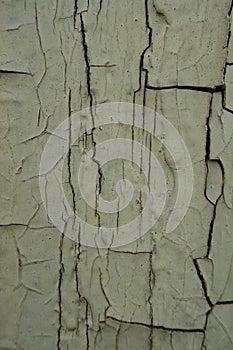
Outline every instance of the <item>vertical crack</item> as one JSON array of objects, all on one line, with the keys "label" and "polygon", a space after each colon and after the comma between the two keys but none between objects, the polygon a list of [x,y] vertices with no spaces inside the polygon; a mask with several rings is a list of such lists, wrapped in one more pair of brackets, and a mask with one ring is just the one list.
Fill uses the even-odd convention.
[{"label": "vertical crack", "polygon": [[68,145],[68,159],[67,157],[68,163],[68,179],[72,194],[72,198],[73,210],[75,216],[76,211],[76,207],[75,192],[74,187],[72,183],[72,178],[71,163],[72,149],[71,151],[72,133],[72,129],[71,112],[72,112],[71,107],[71,91],[69,88],[68,103],[68,118],[69,126]]},{"label": "vertical crack", "polygon": [[152,301],[151,301],[155,279],[153,270],[152,259],[154,249],[153,249],[149,256],[149,263],[150,267],[149,276],[149,284],[150,294],[148,300],[150,311],[149,309],[150,317],[150,325],[149,342],[149,349],[152,350],[153,348],[153,308]]},{"label": "vertical crack", "polygon": [[[214,227],[217,211],[217,206],[220,198],[224,197],[224,181],[225,177],[223,164],[220,159],[214,160],[218,162],[221,169],[222,175],[222,182],[221,193],[214,204],[208,197],[207,192],[207,181],[209,170],[208,164],[211,159],[211,133],[210,122],[212,115],[213,93],[212,91],[209,109],[209,113],[206,124],[207,133],[206,134],[206,152],[205,161],[207,173],[206,175],[205,188],[204,194],[206,199],[213,205],[213,213],[209,228],[208,238],[207,243],[207,249],[206,254],[204,258],[209,260],[209,257],[212,245],[213,233]],[[226,81],[225,83],[227,65],[229,46],[231,35],[231,16],[233,1],[232,1],[230,9],[228,13],[229,19],[229,26],[227,42],[227,50],[225,62],[223,70],[223,86],[220,91],[222,96],[222,109],[227,111],[233,113],[231,110],[226,107]],[[208,295],[207,284],[202,273],[198,263],[198,259],[193,259],[194,263],[199,279],[200,279],[205,297],[208,304],[212,310],[213,304]],[[209,314],[211,310],[206,314],[206,320],[205,327],[206,329]],[[205,336],[204,336],[202,345],[202,349],[206,348],[205,347]]]},{"label": "vertical crack", "polygon": [[94,120],[92,110],[93,102],[93,98],[91,90],[91,72],[89,59],[88,54],[88,46],[87,46],[85,30],[83,18],[82,14],[80,14],[81,30],[82,38],[82,42],[84,54],[84,58],[86,66],[86,78],[88,94],[90,99],[90,111],[92,118],[93,126],[94,128]]},{"label": "vertical crack", "polygon": [[18,279],[20,284],[23,282],[21,282],[22,280],[22,264],[23,266],[22,258],[23,256],[20,250],[18,244],[17,239],[14,234],[13,237],[14,237],[14,241],[17,253],[18,265]]},{"label": "vertical crack", "polygon": [[79,299],[81,299],[81,293],[79,287],[79,281],[78,262],[80,261],[81,251],[80,234],[80,225],[79,223],[78,234],[78,240],[77,244],[75,241],[74,251],[75,249],[75,260],[74,267],[75,273],[76,291],[78,295]]},{"label": "vertical crack", "polygon": [[58,0],[56,0],[55,10],[53,20],[53,30],[55,30],[55,23],[56,25],[55,21],[56,22],[58,7]]},{"label": "vertical crack", "polygon": [[222,172],[223,180],[222,184],[221,193],[214,204],[208,197],[207,192],[207,182],[209,170],[208,162],[211,161],[211,135],[210,120],[212,116],[212,111],[213,95],[212,93],[211,97],[209,109],[209,113],[206,124],[206,153],[205,157],[206,171],[205,187],[204,194],[206,199],[213,207],[213,213],[209,228],[208,238],[207,243],[207,251],[205,257],[205,258],[209,258],[212,242],[212,238],[215,220],[216,218],[217,205],[220,199],[223,195],[224,183],[224,171],[223,166],[220,160],[217,160],[220,165],[221,170]]},{"label": "vertical crack", "polygon": [[73,18],[74,26],[74,30],[77,29],[76,26],[76,19],[78,8],[78,0],[75,0],[74,3],[74,7]]},{"label": "vertical crack", "polygon": [[231,16],[233,5],[233,0],[230,5],[230,8],[228,12],[228,16]]},{"label": "vertical crack", "polygon": [[89,331],[88,316],[88,303],[86,299],[85,298],[86,306],[86,315],[85,313],[86,321],[86,338],[87,346],[87,350],[89,349]]},{"label": "vertical crack", "polygon": [[105,319],[107,319],[107,312],[111,305],[110,301],[106,293],[103,285],[102,276],[102,272],[100,268],[99,269],[99,275],[100,287],[103,294],[108,305],[104,312],[105,316]]},{"label": "vertical crack", "polygon": [[39,25],[38,12],[36,2],[35,5],[35,20],[36,30],[39,42],[39,46],[43,56],[44,64],[44,71],[36,87],[36,92],[40,107],[40,111],[37,120],[37,126],[39,126],[41,117],[41,111],[43,111],[42,105],[39,94],[39,88],[45,76],[47,68],[47,62],[46,55],[43,48],[41,35],[40,32]]},{"label": "vertical crack", "polygon": [[[209,168],[208,164],[211,159],[211,133],[210,122],[212,115],[213,93],[212,91],[209,107],[209,114],[207,118],[206,125],[206,139],[205,158],[206,172],[205,185],[204,194],[207,201],[211,204],[213,208],[213,212],[211,221],[210,222],[207,243],[207,248],[206,252],[205,259],[209,259],[209,256],[212,245],[212,239],[214,227],[216,216],[217,207],[219,200],[222,196],[223,190],[223,183],[222,185],[222,189],[221,193],[217,199],[215,203],[214,203],[208,198],[207,191],[207,180],[208,178]],[[201,283],[203,292],[206,300],[211,309],[213,306],[213,304],[208,295],[208,293],[207,284],[203,275],[201,271],[200,267],[198,263],[198,259],[193,259],[193,262],[199,279]],[[222,167],[221,168],[223,171]]]},{"label": "vertical crack", "polygon": [[170,332],[170,336],[169,339],[170,337],[170,342],[171,350],[175,350],[173,344],[172,336],[172,332]]},{"label": "vertical crack", "polygon": [[[58,307],[59,319],[59,325],[57,335],[57,350],[60,350],[61,335],[62,325],[62,283],[64,270],[63,257],[63,251],[64,233],[66,229],[65,225],[64,231],[61,236],[60,240],[59,251],[59,259],[60,267],[59,272],[58,293],[58,301],[59,309]],[[68,161],[67,159],[68,165],[68,179],[72,194],[73,210],[75,215],[76,210],[75,193],[74,188],[72,182],[71,161],[71,151],[72,133],[71,112],[72,112],[71,105],[71,90],[69,90],[68,99],[68,118],[69,128],[68,133],[69,131],[68,138]],[[77,268],[75,265],[75,272]]]},{"label": "vertical crack", "polygon": [[37,126],[39,126],[41,117],[41,108],[39,108],[37,119]]},{"label": "vertical crack", "polygon": [[[212,92],[209,107],[209,114],[207,118],[206,125],[206,141],[205,158],[206,172],[205,185],[204,194],[206,199],[213,207],[213,215],[210,224],[208,236],[207,245],[207,249],[206,258],[208,258],[210,252],[212,240],[212,235],[216,212],[216,204],[214,205],[209,199],[207,195],[207,183],[208,175],[209,171],[208,162],[210,159],[210,150],[211,136],[210,121],[212,114],[213,93]],[[194,261],[195,267],[199,269],[199,266],[198,266],[196,261]],[[198,276],[200,277],[200,275],[198,272]],[[200,270],[196,270],[199,271],[200,273]]]},{"label": "vertical crack", "polygon": [[87,350],[89,349],[89,330],[88,317],[89,305],[87,299],[83,296],[82,295],[80,289],[80,285],[78,267],[78,263],[80,260],[81,253],[80,234],[80,227],[79,225],[78,234],[78,243],[75,243],[74,248],[75,255],[74,266],[75,276],[76,292],[78,296],[80,304],[85,303],[85,320],[86,330],[85,328],[86,334],[86,338]]},{"label": "vertical crack", "polygon": [[135,137],[134,133],[135,117],[135,110],[136,96],[139,91],[141,91],[142,87],[142,74],[144,71],[145,75],[145,81],[143,99],[143,106],[145,106],[145,89],[147,85],[148,75],[148,70],[144,68],[144,59],[146,51],[151,47],[152,43],[152,28],[149,23],[149,15],[148,0],[145,0],[144,5],[145,3],[145,20],[146,26],[148,33],[148,44],[143,51],[140,58],[139,65],[139,83],[138,88],[133,94],[133,124],[131,128],[132,148],[132,162],[133,160],[133,145]]},{"label": "vertical crack", "polygon": [[145,71],[147,75],[148,74],[148,70],[143,67],[144,65],[144,57],[147,50],[151,47],[152,43],[152,28],[149,23],[149,13],[148,4],[148,0],[145,0],[145,19],[146,25],[148,32],[148,44],[146,48],[143,51],[140,58],[139,67],[139,86],[137,90],[135,92],[134,90],[134,95],[133,99],[135,104],[136,94],[141,90],[142,84],[142,72]]},{"label": "vertical crack", "polygon": [[206,340],[206,331],[208,322],[209,316],[212,310],[212,307],[206,314],[206,318],[203,331],[204,331],[204,333],[201,346],[201,350],[207,349],[206,348],[205,342]]},{"label": "vertical crack", "polygon": [[[45,70],[46,71],[47,64],[46,57],[43,47],[42,42],[42,40],[39,27],[38,12],[36,2],[35,5],[35,19],[36,29],[39,41],[39,45],[42,53],[43,54]],[[45,72],[44,73],[45,75]]]},{"label": "vertical crack", "polygon": [[61,53],[64,63],[64,93],[66,94],[67,78],[67,64],[68,66],[66,58],[63,52],[63,48],[62,50],[63,45],[62,36],[60,32],[60,40],[61,50],[60,48]]},{"label": "vertical crack", "polygon": [[229,20],[228,25],[229,27],[227,40],[226,49],[227,47],[226,53],[226,57],[224,66],[223,71],[223,83],[224,87],[222,91],[222,108],[230,113],[233,113],[233,111],[226,106],[226,81],[225,83],[226,77],[226,72],[228,63],[226,62],[228,61],[229,45],[231,37],[231,26],[232,14],[233,2],[232,0],[228,14]]},{"label": "vertical crack", "polygon": [[97,28],[99,16],[102,9],[102,4],[103,0],[100,0],[99,5],[99,7],[96,18],[97,18],[97,24],[96,26]]},{"label": "vertical crack", "polygon": [[81,294],[80,296],[79,286],[78,269],[78,262],[80,254],[80,251],[77,243],[75,241],[74,248],[74,254],[75,258],[74,263],[75,281],[76,292],[78,295],[80,300]]},{"label": "vertical crack", "polygon": [[63,248],[64,236],[64,232],[63,232],[60,239],[59,252],[59,258],[60,268],[59,272],[58,291],[58,302],[59,310],[58,308],[59,318],[59,325],[57,335],[57,350],[60,350],[61,335],[62,323],[62,282],[64,269],[63,258]]},{"label": "vertical crack", "polygon": [[210,121],[212,114],[212,108],[213,98],[213,94],[212,92],[209,107],[209,114],[207,118],[206,127],[207,130],[206,135],[206,151],[205,160],[207,168],[208,169],[207,163],[210,158],[210,150],[211,136]]},{"label": "vertical crack", "polygon": [[205,298],[208,304],[212,309],[213,305],[213,304],[210,299],[208,295],[207,286],[206,282],[202,273],[199,266],[197,259],[193,259],[194,265],[198,276],[201,283]]},{"label": "vertical crack", "polygon": [[96,158],[96,143],[94,140],[94,136],[95,124],[93,112],[93,96],[91,90],[91,70],[90,63],[88,55],[88,46],[87,46],[85,30],[83,18],[82,14],[80,14],[81,28],[82,38],[82,42],[84,54],[84,57],[86,65],[86,75],[87,89],[90,100],[90,112],[92,120],[93,127],[90,135],[91,135],[93,147],[93,153],[92,158],[93,162],[95,162],[98,168],[97,190],[96,191],[96,207],[95,214],[98,219],[98,227],[101,227],[100,220],[100,216],[98,212],[98,198],[100,193],[102,189],[102,184],[104,180],[104,178],[99,161]]},{"label": "vertical crack", "polygon": [[122,326],[123,325],[119,324],[118,327],[116,335],[116,346],[115,350],[119,350],[119,337]]},{"label": "vertical crack", "polygon": [[207,250],[205,258],[209,258],[209,256],[212,244],[212,240],[214,225],[216,217],[217,205],[222,195],[220,195],[217,200],[215,205],[214,206],[213,215],[210,223],[209,230],[208,238],[207,243]]}]

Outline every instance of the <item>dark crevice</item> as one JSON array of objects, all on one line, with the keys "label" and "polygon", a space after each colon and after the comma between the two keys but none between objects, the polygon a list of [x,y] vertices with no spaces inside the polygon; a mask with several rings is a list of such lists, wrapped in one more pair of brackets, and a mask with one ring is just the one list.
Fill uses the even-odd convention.
[{"label": "dark crevice", "polygon": [[45,70],[41,79],[38,85],[40,85],[40,84],[44,77],[46,71],[47,65],[46,56],[43,48],[41,35],[40,32],[39,26],[39,22],[37,6],[35,3],[35,15],[36,25],[36,29],[39,41],[39,45],[42,53],[43,55]]},{"label": "dark crevice", "polygon": [[22,257],[24,257],[24,256],[21,252],[19,248],[17,239],[14,234],[14,240],[17,253],[18,267],[18,278],[21,284],[22,282],[22,268],[23,264]]},{"label": "dark crevice", "polygon": [[63,52],[63,42],[61,32],[60,35],[60,50],[64,63],[64,92],[66,95],[67,77],[67,61],[65,56]]},{"label": "dark crevice", "polygon": [[205,258],[209,258],[209,256],[212,244],[212,240],[214,225],[216,217],[217,206],[218,202],[222,195],[220,195],[217,200],[215,205],[214,206],[213,215],[210,223],[209,230],[208,238],[207,243],[207,250]]},{"label": "dark crevice", "polygon": [[71,162],[72,152],[71,148],[72,136],[72,130],[71,113],[72,113],[71,108],[71,90],[69,90],[68,101],[68,118],[69,126],[68,145],[68,180],[72,194],[72,199],[73,209],[74,215],[76,212],[76,207],[75,192],[74,187],[72,183],[72,179]]},{"label": "dark crevice", "polygon": [[212,116],[212,111],[213,93],[210,100],[209,110],[209,114],[207,118],[206,127],[207,132],[206,133],[206,145],[205,158],[206,170],[205,187],[204,194],[206,199],[213,207],[213,213],[209,228],[208,238],[207,243],[207,251],[205,257],[206,258],[208,258],[210,253],[212,242],[212,238],[214,226],[216,215],[218,201],[219,201],[223,194],[224,184],[224,169],[222,164],[220,160],[215,160],[219,163],[222,173],[222,179],[223,177],[222,184],[221,193],[219,197],[217,199],[215,203],[212,203],[210,199],[208,198],[207,193],[207,187],[208,175],[209,171],[208,162],[211,161],[211,135],[210,120]]},{"label": "dark crevice", "polygon": [[208,322],[209,316],[212,310],[212,307],[206,314],[206,318],[204,326],[204,334],[201,346],[201,350],[206,349],[205,343],[206,337],[206,331]]},{"label": "dark crevice", "polygon": [[74,29],[78,29],[76,27],[76,19],[78,8],[78,0],[74,0],[74,10],[73,17],[74,25]]},{"label": "dark crevice", "polygon": [[[36,2],[35,4],[35,20],[36,30],[39,42],[39,46],[43,56],[44,64],[44,71],[36,87],[36,91],[37,97],[40,107],[40,113],[39,118],[41,118],[41,114],[43,111],[39,93],[39,89],[46,74],[47,66],[47,60],[45,52],[43,48],[42,42],[42,38],[40,33],[39,22],[37,6]],[[44,129],[42,133],[46,131],[48,125],[48,121],[49,117],[48,117],[45,123]],[[37,119],[37,125],[39,126],[38,122],[40,122],[40,119]]]},{"label": "dark crevice", "polygon": [[103,283],[102,280],[102,272],[100,268],[99,269],[99,275],[100,287],[103,294],[108,305],[104,312],[105,316],[105,320],[106,319],[108,318],[106,314],[107,314],[107,312],[111,305],[110,300],[109,300],[107,295],[104,289]]},{"label": "dark crevice", "polygon": [[233,300],[228,300],[230,301],[219,301],[215,304],[218,305],[229,305],[233,304]]},{"label": "dark crevice", "polygon": [[[120,207],[119,209],[120,203],[120,199],[118,199],[118,203],[116,217],[116,222],[117,234],[117,236],[119,231],[119,227],[120,213]],[[111,248],[112,243],[112,241],[110,246]]]},{"label": "dark crevice", "polygon": [[148,4],[148,0],[145,0],[145,14],[146,26],[148,30],[148,44],[147,46],[143,51],[140,58],[139,69],[139,85],[138,89],[134,92],[134,100],[135,102],[136,94],[141,90],[142,78],[142,71],[148,71],[143,68],[144,62],[144,57],[147,50],[151,47],[152,41],[152,28],[149,23],[149,13]]},{"label": "dark crevice", "polygon": [[24,71],[18,71],[10,70],[6,70],[0,69],[0,74],[12,74],[27,75],[32,76],[32,73]]},{"label": "dark crevice", "polygon": [[41,117],[41,108],[39,108],[37,119],[37,126],[39,126]]},{"label": "dark crevice", "polygon": [[213,161],[217,162],[221,170],[222,176],[222,183],[221,190],[221,194],[224,198],[224,193],[225,177],[225,170],[222,162],[221,159],[217,159]]},{"label": "dark crevice", "polygon": [[189,90],[193,91],[204,92],[214,94],[212,93],[222,92],[224,89],[224,85],[214,86],[216,87],[210,88],[212,87],[197,86],[181,85],[163,86],[158,87],[149,85],[147,83],[146,87],[147,89],[159,91],[162,90],[170,90],[174,89],[179,90]]},{"label": "dark crevice", "polygon": [[113,64],[107,63],[109,64],[90,64],[90,67],[95,68],[106,68],[117,67],[117,64]]},{"label": "dark crevice", "polygon": [[111,252],[119,254],[129,254],[133,255],[142,254],[148,254],[149,256],[150,252],[145,251],[141,252],[139,251],[135,252],[129,251],[118,251],[111,249],[109,249],[109,252]]},{"label": "dark crevice", "polygon": [[[135,107],[136,101],[136,97],[137,93],[141,91],[142,87],[142,73],[144,72],[146,77],[145,84],[147,84],[148,77],[148,70],[144,68],[144,59],[146,51],[151,47],[152,43],[152,28],[149,23],[149,17],[148,0],[145,0],[145,19],[146,25],[148,32],[148,44],[143,51],[140,58],[139,67],[139,83],[138,88],[135,92],[134,90],[133,99],[133,124],[131,128],[132,140],[132,162],[133,160],[133,151],[134,135]],[[144,87],[144,95],[143,99],[145,100],[145,89],[145,85]],[[143,104],[143,106],[145,102],[144,100]]]},{"label": "dark crevice", "polygon": [[207,201],[213,206],[217,205],[216,204],[216,202],[214,202],[209,198],[207,194],[208,184],[209,168],[209,163],[212,162],[217,162],[217,160],[212,160],[213,159],[209,160],[206,160],[206,173],[205,182],[204,195]]},{"label": "dark crevice", "polygon": [[[79,297],[80,300],[81,298],[81,294],[79,288],[79,281],[78,264],[79,259],[80,261],[81,249],[80,238],[79,236],[78,239],[78,243],[75,242],[74,250],[75,252],[75,258],[74,265],[75,277],[76,291]],[[80,236],[80,234],[78,235]]]},{"label": "dark crevice", "polygon": [[96,201],[95,208],[95,216],[97,217],[98,221],[98,227],[101,227],[100,219],[100,215],[98,211],[98,200],[102,190],[102,185],[104,181],[104,176],[102,171],[100,162],[95,158],[96,156],[96,142],[94,141],[94,137],[92,132],[92,141],[94,149],[93,150],[93,154],[92,158],[93,162],[97,165],[98,171],[98,175],[96,187],[96,196],[95,203]]},{"label": "dark crevice", "polygon": [[116,337],[116,345],[115,350],[120,350],[119,347],[119,337],[121,329],[121,324],[120,324],[117,330]]},{"label": "dark crevice", "polygon": [[[223,85],[214,88],[208,91],[205,87],[205,91],[212,93],[209,110],[209,114],[207,120],[206,127],[207,131],[206,138],[206,153],[205,160],[207,172],[205,185],[205,189],[204,193],[206,198],[213,206],[213,215],[210,223],[209,230],[207,245],[207,251],[204,259],[209,259],[209,256],[212,245],[212,240],[214,225],[216,217],[217,207],[219,201],[222,196],[224,196],[224,188],[225,174],[223,165],[220,159],[215,160],[213,161],[217,161],[221,169],[222,175],[222,182],[221,193],[214,204],[209,199],[207,195],[207,179],[209,170],[208,167],[208,162],[211,161],[211,135],[210,122],[212,114],[213,93],[220,92],[222,97],[222,109],[230,113],[233,113],[233,111],[226,107],[226,86],[225,81],[227,65],[231,65],[227,63],[228,50],[231,34],[231,24],[229,19],[229,28],[227,42],[227,46],[226,44],[227,49],[226,60],[223,71]],[[194,259],[194,263],[199,279],[200,279],[205,297],[210,307],[212,308],[213,304],[210,299],[208,295],[207,289],[207,285],[203,275],[201,272],[197,259]],[[210,309],[206,315],[206,319],[205,330],[207,326],[208,317],[211,310]],[[202,349],[206,348],[205,347],[205,335],[202,344]],[[232,10],[232,6],[233,2],[232,1],[231,6],[229,13],[229,17]],[[204,92],[203,88],[200,89]],[[217,301],[216,305],[219,303]]]},{"label": "dark crevice", "polygon": [[[94,157],[93,160],[97,165],[98,169],[98,176],[97,187],[98,187],[97,189],[98,197],[101,193],[102,189],[102,185],[104,181],[104,177],[101,167],[101,165]],[[96,150],[96,142],[94,142],[94,150]],[[94,152],[94,156],[96,155]]]},{"label": "dark crevice", "polygon": [[230,109],[226,107],[226,85],[225,81],[226,75],[227,66],[228,66],[227,62],[228,58],[229,46],[231,35],[231,17],[233,2],[232,0],[231,5],[228,14],[229,20],[228,25],[229,27],[227,41],[226,48],[227,48],[226,52],[226,56],[225,63],[223,71],[223,78],[224,88],[222,92],[222,106],[223,110],[227,111],[228,112],[233,114],[233,111]]},{"label": "dark crevice", "polygon": [[60,267],[59,272],[58,291],[58,323],[57,342],[57,350],[60,350],[61,335],[62,323],[62,284],[64,268],[63,259],[63,246],[64,238],[64,234],[63,232],[60,239],[59,252],[59,261]]},{"label": "dark crevice", "polygon": [[207,245],[207,252],[205,257],[208,258],[211,247],[212,239],[212,235],[215,218],[216,204],[214,205],[209,199],[207,195],[207,187],[208,175],[209,171],[208,162],[210,159],[211,136],[210,121],[212,115],[212,111],[213,93],[211,96],[209,108],[209,114],[207,118],[206,125],[206,137],[205,156],[206,174],[205,181],[205,185],[204,194],[207,201],[212,205],[213,205],[213,215],[210,224],[208,236]]},{"label": "dark crevice", "polygon": [[175,350],[173,344],[172,337],[172,333],[171,331],[169,339],[170,341],[171,350]]},{"label": "dark crevice", "polygon": [[230,8],[228,12],[228,16],[230,17],[232,12],[233,4],[233,0],[230,5]]},{"label": "dark crevice", "polygon": [[20,226],[28,228],[26,227],[30,227],[28,225],[20,223],[12,223],[14,222],[7,224],[0,224],[0,227],[6,227],[17,226],[21,227]]},{"label": "dark crevice", "polygon": [[83,296],[82,296],[79,285],[80,285],[78,267],[78,263],[80,260],[81,252],[80,233],[80,228],[79,226],[78,237],[78,243],[75,243],[74,247],[75,257],[74,265],[75,277],[76,291],[79,299],[79,303],[85,303],[85,318],[86,332],[86,336],[87,350],[89,349],[89,330],[88,317],[89,305],[87,299]]},{"label": "dark crevice", "polygon": [[86,78],[88,94],[90,99],[90,111],[92,118],[93,124],[93,128],[94,126],[94,120],[92,111],[93,99],[92,93],[91,90],[91,72],[89,59],[88,54],[88,46],[87,46],[85,30],[83,18],[82,14],[80,14],[81,27],[82,41],[83,49],[84,53],[84,57],[86,66]]},{"label": "dark crevice", "polygon": [[73,16],[74,30],[80,29],[76,26],[76,20],[77,16],[82,14],[83,13],[87,12],[89,7],[89,0],[87,2],[87,8],[82,10],[79,10],[78,5],[78,1],[80,0],[74,0],[74,9]]},{"label": "dark crevice", "polygon": [[99,16],[102,9],[102,4],[103,0],[99,0],[99,7],[96,18],[97,24],[98,25]]},{"label": "dark crevice", "polygon": [[194,265],[198,276],[201,282],[202,287],[205,298],[208,304],[212,309],[213,305],[213,304],[210,299],[208,295],[207,289],[207,285],[203,275],[198,264],[198,263],[197,259],[193,259]]},{"label": "dark crevice", "polygon": [[18,265],[21,270],[22,267],[22,256],[20,251],[18,247],[19,246],[16,247],[18,259]]},{"label": "dark crevice", "polygon": [[150,321],[151,319],[150,325],[151,327],[149,337],[149,349],[152,350],[153,348],[153,325],[154,321],[153,316],[153,307],[151,299],[152,298],[154,283],[154,274],[153,270],[152,259],[153,251],[152,251],[149,256],[150,271],[149,272],[149,284],[150,294],[148,299],[149,307]]},{"label": "dark crevice", "polygon": [[102,188],[102,184],[104,180],[104,178],[99,161],[95,158],[96,156],[96,143],[94,140],[94,135],[95,125],[93,111],[93,98],[91,90],[91,68],[88,55],[88,46],[87,46],[85,30],[82,14],[80,14],[81,27],[82,39],[83,49],[84,53],[84,57],[86,65],[86,77],[88,94],[90,99],[90,112],[92,120],[93,127],[91,133],[92,142],[93,146],[93,153],[92,160],[97,164],[98,170],[98,179],[97,183],[96,200],[96,207],[95,214],[98,219],[98,227],[100,227],[100,216],[97,209],[98,199],[98,197],[101,192]]},{"label": "dark crevice", "polygon": [[88,303],[86,299],[84,297],[83,299],[85,300],[86,306],[86,311],[85,315],[86,321],[86,338],[87,346],[87,350],[89,349],[89,331],[88,316]]},{"label": "dark crevice", "polygon": [[[204,330],[202,329],[196,329],[198,328],[193,329],[175,328],[173,328],[162,326],[153,325],[140,322],[131,322],[120,320],[114,317],[108,316],[107,315],[106,320],[111,320],[127,325],[132,325],[145,327],[151,329],[155,329],[172,332],[192,333],[204,333]],[[100,321],[100,323],[106,323],[106,321]]]},{"label": "dark crevice", "polygon": [[55,31],[55,25],[57,24],[55,24],[57,16],[58,6],[58,0],[56,0],[56,4],[54,16],[52,21],[53,23],[53,31]]},{"label": "dark crevice", "polygon": [[[226,107],[226,85],[224,84],[224,88],[222,92],[221,90],[222,100],[222,109],[232,114],[233,114],[233,110],[229,109],[231,108]],[[224,73],[224,82],[225,82],[226,69],[227,65],[226,63]]]},{"label": "dark crevice", "polygon": [[223,109],[228,112],[232,114],[233,114],[233,110],[232,110],[228,108],[223,105]]},{"label": "dark crevice", "polygon": [[212,95],[210,100],[209,109],[209,114],[207,118],[206,125],[206,130],[207,130],[206,135],[206,139],[205,156],[205,160],[207,169],[208,171],[208,165],[207,163],[209,159],[210,161],[210,154],[211,140],[211,136],[210,121],[212,114],[212,110],[213,94]]}]

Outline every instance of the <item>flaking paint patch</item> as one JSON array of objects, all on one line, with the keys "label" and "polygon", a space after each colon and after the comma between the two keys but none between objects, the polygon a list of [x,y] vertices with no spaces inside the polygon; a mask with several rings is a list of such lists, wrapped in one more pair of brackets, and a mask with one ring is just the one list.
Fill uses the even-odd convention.
[{"label": "flaking paint patch", "polygon": [[[232,255],[232,146],[232,56],[231,15],[232,5],[229,0],[219,1],[194,1],[186,3],[179,1],[72,1],[20,1],[9,5],[5,0],[0,3],[0,30],[2,42],[0,55],[1,145],[1,182],[0,212],[1,270],[0,279],[1,309],[0,348],[5,349],[113,349],[223,349],[232,349],[232,304],[233,300]],[[166,236],[164,232],[177,190],[174,166],[170,155],[156,142],[134,128],[117,131],[110,129],[94,130],[81,141],[89,149],[112,133],[115,138],[122,136],[137,140],[155,152],[163,165],[169,184],[166,208],[156,227],[138,241],[121,248],[101,250],[82,246],[60,235],[50,222],[40,197],[38,182],[38,170],[41,154],[51,131],[73,112],[90,106],[94,112],[95,104],[109,101],[136,102],[160,112],[173,123],[187,144],[193,161],[195,182],[192,202],[184,220],[171,236]],[[89,220],[99,223],[101,219],[80,202],[76,191],[77,161],[74,147],[70,147],[64,174],[64,189],[75,210],[83,211]],[[118,175],[130,176],[132,171],[136,183],[143,189],[143,179],[136,169],[126,164],[115,163],[110,170],[99,171],[96,189],[105,196],[113,196],[112,187]],[[141,211],[143,205],[143,192],[131,210]],[[133,214],[129,211],[124,217],[118,216],[118,223]],[[111,186],[107,186],[107,175],[113,177]]]}]

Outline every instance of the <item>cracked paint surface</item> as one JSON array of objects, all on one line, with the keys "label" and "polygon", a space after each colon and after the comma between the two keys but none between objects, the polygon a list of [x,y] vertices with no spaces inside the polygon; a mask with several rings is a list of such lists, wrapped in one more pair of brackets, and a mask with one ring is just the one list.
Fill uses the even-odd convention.
[{"label": "cracked paint surface", "polygon": [[[0,140],[1,146],[0,191],[0,350],[100,349],[229,350],[233,348],[233,176],[232,152],[233,148],[233,71],[232,4],[230,0],[175,0],[126,0],[93,0],[9,1],[1,0],[0,5],[0,33],[1,41],[0,64]],[[95,148],[97,143],[108,138],[128,137],[145,145],[157,156],[166,174],[168,185],[168,196],[165,209],[157,224],[144,236],[136,242],[114,249],[95,249],[73,242],[58,232],[49,219],[41,200],[38,181],[38,172],[41,154],[51,132],[72,113],[91,106],[94,130],[79,141],[87,150]],[[177,181],[171,156],[158,142],[136,128],[94,128],[95,104],[107,102],[132,102],[146,106],[164,115],[177,129],[187,145],[193,162],[194,178],[194,190],[189,209],[184,219],[171,235],[165,235],[165,229],[177,192]],[[116,161],[100,169],[97,153],[93,159],[98,171],[95,187],[97,199],[100,194],[108,200],[114,199],[116,181],[121,178],[130,178],[136,189],[132,205],[123,211],[108,216],[90,209],[82,199],[77,187],[78,158],[75,145],[70,144],[62,184],[73,210],[95,225],[122,224],[142,210],[145,202],[145,180],[137,167],[126,161]]]}]

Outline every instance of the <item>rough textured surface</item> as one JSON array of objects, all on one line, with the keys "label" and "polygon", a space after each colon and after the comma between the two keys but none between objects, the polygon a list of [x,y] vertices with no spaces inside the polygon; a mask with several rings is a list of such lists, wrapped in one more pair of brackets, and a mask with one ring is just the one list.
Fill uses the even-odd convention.
[{"label": "rough textured surface", "polygon": [[[90,0],[10,1],[0,0],[0,35],[1,41],[0,64],[0,160],[0,350],[99,349],[229,350],[233,348],[233,168],[233,68],[232,5],[230,0],[156,0]],[[164,212],[155,226],[138,241],[113,249],[97,249],[83,246],[68,239],[55,228],[49,219],[41,200],[38,181],[39,164],[42,152],[50,133],[73,112],[100,103],[121,101],[144,105],[164,115],[177,129],[187,145],[193,162],[194,176],[193,196],[185,218],[171,235],[165,235],[165,227],[174,202],[177,185],[172,159],[160,144],[135,128],[116,128],[94,129],[81,142],[89,149],[102,140],[121,137],[134,138],[155,152],[163,167],[168,181],[168,198]],[[126,161],[113,163],[102,170],[101,193],[107,199],[114,199],[114,186],[119,177],[130,178],[136,189],[132,205],[124,211],[109,215],[97,214],[85,204],[76,188],[78,167],[75,144],[71,149],[64,171],[64,188],[71,205],[93,224],[100,223],[111,226],[112,222],[123,223],[140,212],[145,202],[146,192],[145,180],[136,166]]]}]

